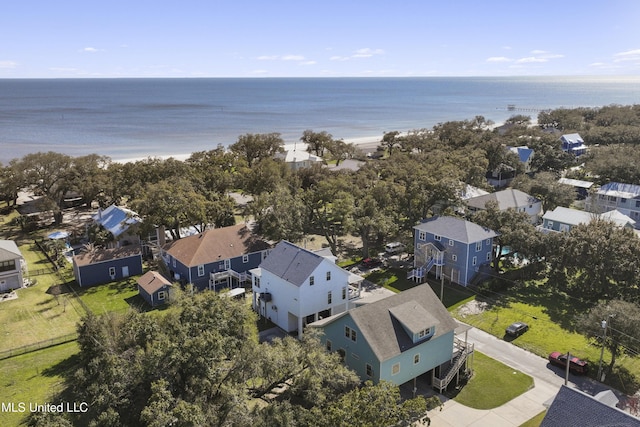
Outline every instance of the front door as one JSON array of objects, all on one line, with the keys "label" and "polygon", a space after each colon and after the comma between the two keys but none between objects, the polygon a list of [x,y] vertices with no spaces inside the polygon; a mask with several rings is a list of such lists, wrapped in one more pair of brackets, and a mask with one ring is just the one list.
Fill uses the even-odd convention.
[{"label": "front door", "polygon": [[129,267],[127,266],[123,266],[122,269],[122,277],[129,277]]}]

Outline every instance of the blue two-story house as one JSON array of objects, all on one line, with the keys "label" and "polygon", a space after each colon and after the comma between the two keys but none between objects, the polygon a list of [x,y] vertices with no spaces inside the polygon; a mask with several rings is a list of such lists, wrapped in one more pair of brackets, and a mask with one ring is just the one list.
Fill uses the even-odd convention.
[{"label": "blue two-story house", "polygon": [[473,348],[455,339],[455,331],[458,325],[432,290],[429,285],[421,285],[388,297],[315,322],[308,326],[321,330],[321,341],[328,351],[336,351],[341,355],[346,365],[353,369],[363,381],[370,380],[375,383],[385,380],[399,385],[414,379],[423,374],[430,374],[427,379],[435,387],[442,391],[461,368],[466,367],[465,359]]},{"label": "blue two-story house", "polygon": [[201,233],[173,241],[166,244],[162,247],[162,257],[169,271],[171,278],[183,284],[191,283],[200,290],[209,289],[217,291],[226,288],[234,288],[241,286],[250,281],[249,270],[258,267],[268,253],[269,245],[258,237],[244,224],[240,224],[232,226],[207,230]]},{"label": "blue two-story house", "polygon": [[420,282],[426,278],[427,274],[433,270],[436,278],[442,278],[443,274],[449,281],[465,286],[469,285],[482,266],[490,264],[493,258],[493,240],[498,234],[494,231],[463,219],[450,216],[436,216],[428,219],[414,227],[414,268],[407,277]]},{"label": "blue two-story house", "polygon": [[584,143],[584,141],[581,136],[577,133],[567,134],[561,136],[561,147],[563,151],[570,153],[576,156],[579,156],[585,154],[587,150],[587,147]]}]

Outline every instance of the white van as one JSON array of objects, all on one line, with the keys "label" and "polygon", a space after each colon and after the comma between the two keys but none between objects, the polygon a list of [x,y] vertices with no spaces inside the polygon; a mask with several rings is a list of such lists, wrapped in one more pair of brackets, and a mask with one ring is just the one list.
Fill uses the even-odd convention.
[{"label": "white van", "polygon": [[385,245],[385,252],[388,254],[396,254],[404,251],[405,247],[402,243],[398,242],[392,242]]}]

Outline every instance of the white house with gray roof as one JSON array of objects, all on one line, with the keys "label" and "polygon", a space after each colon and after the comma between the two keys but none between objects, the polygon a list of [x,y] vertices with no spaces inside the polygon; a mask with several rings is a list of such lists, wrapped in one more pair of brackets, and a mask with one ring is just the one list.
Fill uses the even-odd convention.
[{"label": "white house with gray roof", "polygon": [[301,337],[305,326],[316,321],[348,310],[354,299],[359,297],[359,283],[364,279],[343,269],[335,264],[335,257],[326,251],[315,252],[304,249],[286,241],[281,241],[270,252],[257,268],[250,270],[252,276],[253,308],[260,316],[268,318],[279,327],[287,332],[297,332],[298,337]]},{"label": "white house with gray roof", "polygon": [[470,212],[476,212],[481,210],[485,210],[488,202],[493,202],[497,203],[498,209],[502,211],[509,209],[514,209],[520,212],[524,212],[528,214],[532,224],[537,224],[542,210],[542,204],[540,200],[528,194],[516,189],[509,188],[507,189],[488,194],[470,198],[465,201]]},{"label": "white house with gray roof", "polygon": [[628,216],[636,222],[636,228],[640,222],[640,185],[615,182],[611,182],[602,186],[591,196],[585,200],[585,209],[589,211],[597,212],[601,213],[616,210]]},{"label": "white house with gray roof", "polygon": [[346,365],[355,371],[363,381],[371,380],[375,383],[384,380],[400,385],[429,372],[432,385],[441,391],[465,364],[466,356],[474,349],[455,339],[455,331],[458,325],[432,290],[429,285],[420,285],[413,288],[383,299],[316,322],[310,326],[322,330],[321,340],[328,350],[339,352],[344,359]]},{"label": "white house with gray roof", "polygon": [[23,281],[22,266],[24,259],[18,247],[14,241],[8,240],[0,240],[0,292],[6,292],[23,287]]},{"label": "white house with gray roof", "polygon": [[624,227],[635,228],[636,221],[616,210],[611,211],[600,214],[563,207],[557,207],[552,211],[547,211],[543,216],[543,222],[539,229],[546,233],[553,231],[560,232],[568,232],[574,227],[580,224],[587,224],[595,220],[603,220],[611,222],[620,227]]}]

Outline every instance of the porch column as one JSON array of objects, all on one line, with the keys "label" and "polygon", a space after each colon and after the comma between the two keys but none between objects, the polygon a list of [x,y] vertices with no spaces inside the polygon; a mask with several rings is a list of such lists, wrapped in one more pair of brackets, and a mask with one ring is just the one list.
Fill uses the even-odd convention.
[{"label": "porch column", "polygon": [[298,339],[302,339],[303,329],[303,317],[299,315],[298,318]]}]

